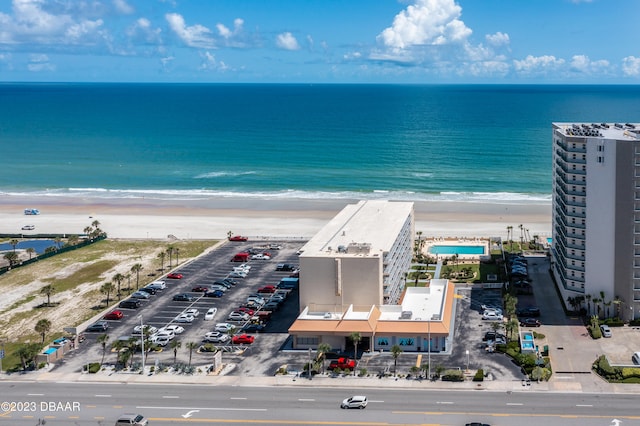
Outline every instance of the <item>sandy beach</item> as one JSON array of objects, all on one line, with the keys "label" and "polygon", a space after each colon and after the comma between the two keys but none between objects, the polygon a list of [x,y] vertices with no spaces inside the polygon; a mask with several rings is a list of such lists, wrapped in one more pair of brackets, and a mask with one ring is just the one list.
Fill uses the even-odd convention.
[{"label": "sandy beach", "polygon": [[[96,219],[100,222],[100,226],[112,238],[151,239],[165,239],[171,235],[179,239],[214,239],[225,238],[229,232],[254,238],[269,238],[290,239],[311,237],[348,203],[358,200],[259,199],[225,198],[198,200],[165,200],[145,198],[74,198],[57,196],[37,197],[4,195],[0,200],[0,233],[60,233],[79,234]],[[551,206],[541,204],[519,205],[460,202],[415,202],[416,223],[415,229],[427,237],[484,237],[499,236],[506,238],[507,226],[513,226],[515,236],[519,235],[519,224],[529,230],[529,235],[551,236]],[[38,208],[42,214],[35,216],[23,215],[24,208]],[[34,231],[20,231],[25,224],[35,224]]]}]

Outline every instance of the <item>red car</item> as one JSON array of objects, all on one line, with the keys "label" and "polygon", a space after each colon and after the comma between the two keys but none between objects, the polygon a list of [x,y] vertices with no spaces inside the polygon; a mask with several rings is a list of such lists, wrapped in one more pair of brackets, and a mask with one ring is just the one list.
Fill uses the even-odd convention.
[{"label": "red car", "polygon": [[110,312],[103,317],[106,320],[118,320],[123,318],[123,312],[119,310],[115,310]]},{"label": "red car", "polygon": [[234,335],[232,339],[232,343],[235,344],[251,344],[254,342],[255,338],[254,336],[245,334],[240,334],[242,335]]},{"label": "red car", "polygon": [[167,275],[167,278],[172,279],[182,279],[183,277],[183,275],[179,273],[171,273]]},{"label": "red car", "polygon": [[248,241],[248,237],[236,235],[236,236],[229,237],[229,241],[239,241],[241,242]]},{"label": "red car", "polygon": [[202,292],[206,293],[206,292],[210,291],[210,288],[205,286],[197,286],[191,289],[192,292]]},{"label": "red car", "polygon": [[255,311],[253,309],[246,307],[239,307],[236,311],[238,312],[245,313],[251,316],[254,315]]},{"label": "red car", "polygon": [[330,365],[329,366],[329,370],[341,369],[342,370],[348,369],[351,370],[355,369],[357,362],[353,359],[342,357],[341,357],[336,360],[331,361]]},{"label": "red car", "polygon": [[257,293],[275,293],[277,290],[278,289],[274,286],[270,285],[259,288],[257,291]]}]

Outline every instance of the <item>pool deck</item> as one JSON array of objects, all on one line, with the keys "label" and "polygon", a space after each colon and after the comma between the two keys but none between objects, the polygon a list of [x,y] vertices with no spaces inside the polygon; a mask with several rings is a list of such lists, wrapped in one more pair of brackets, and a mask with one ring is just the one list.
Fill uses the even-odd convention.
[{"label": "pool deck", "polygon": [[458,246],[462,247],[471,246],[484,246],[484,254],[472,254],[458,253],[458,259],[465,260],[477,261],[490,258],[490,241],[487,239],[473,238],[471,239],[467,238],[463,239],[453,238],[435,238],[426,240],[423,249],[423,253],[428,256],[435,256],[437,260],[446,259],[454,255],[452,254],[435,254],[431,253],[431,248],[435,246]]}]

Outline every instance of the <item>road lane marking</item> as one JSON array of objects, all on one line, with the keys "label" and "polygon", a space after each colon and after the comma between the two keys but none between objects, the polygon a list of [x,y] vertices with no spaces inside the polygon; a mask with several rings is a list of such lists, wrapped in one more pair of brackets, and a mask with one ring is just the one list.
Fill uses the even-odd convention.
[{"label": "road lane marking", "polygon": [[439,401],[435,403],[439,404],[453,404],[453,402],[447,401]]},{"label": "road lane marking", "polygon": [[136,408],[141,409],[161,409],[170,410],[168,409],[177,410],[194,410],[225,411],[247,411],[264,412],[268,411],[267,409],[245,408],[208,407],[200,408],[202,407],[180,407],[150,406],[136,406]]},{"label": "road lane marking", "polygon": [[315,399],[305,398],[299,398],[298,401],[305,402],[311,402],[315,401]]},{"label": "road lane marking", "polygon": [[249,398],[243,397],[231,397],[230,400],[246,400]]},{"label": "road lane marking", "polygon": [[506,403],[507,406],[521,406],[525,404],[522,403]]},{"label": "road lane marking", "polygon": [[44,394],[40,393],[30,393],[26,395],[30,396],[44,396]]},{"label": "road lane marking", "polygon": [[162,398],[167,399],[178,399],[181,397],[177,396],[173,396],[167,395],[166,396],[162,396]]},{"label": "road lane marking", "polygon": [[96,397],[101,397],[108,398],[112,396],[109,394],[97,394],[93,396]]},{"label": "road lane marking", "polygon": [[589,404],[576,404],[576,407],[593,407],[593,405]]}]

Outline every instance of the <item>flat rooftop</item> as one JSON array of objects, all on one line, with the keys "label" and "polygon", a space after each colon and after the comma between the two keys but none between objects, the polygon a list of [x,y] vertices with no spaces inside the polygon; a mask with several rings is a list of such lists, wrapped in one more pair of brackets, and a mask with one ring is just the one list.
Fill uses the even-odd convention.
[{"label": "flat rooftop", "polygon": [[445,279],[432,279],[428,287],[406,287],[404,296],[400,305],[384,305],[380,306],[381,315],[379,319],[386,321],[439,321],[442,317],[445,304],[445,298],[448,281]]},{"label": "flat rooftop", "polygon": [[603,139],[626,140],[640,140],[640,123],[568,123],[563,122],[559,123],[553,123],[554,127],[561,131],[565,136],[586,137],[602,137]]},{"label": "flat rooftop", "polygon": [[383,253],[390,250],[400,231],[407,221],[408,217],[413,215],[413,202],[394,202],[382,200],[367,200],[353,204],[349,204],[326,225],[303,247],[301,256],[310,256],[314,257],[325,256],[379,256]]}]

